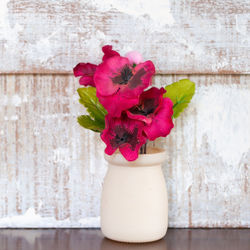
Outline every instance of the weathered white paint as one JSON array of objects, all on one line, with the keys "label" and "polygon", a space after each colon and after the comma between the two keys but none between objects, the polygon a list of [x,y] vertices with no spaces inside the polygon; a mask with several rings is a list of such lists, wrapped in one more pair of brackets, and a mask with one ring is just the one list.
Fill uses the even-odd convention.
[{"label": "weathered white paint", "polygon": [[95,217],[85,218],[79,219],[79,220],[72,223],[68,218],[64,220],[58,220],[54,217],[43,217],[40,215],[36,213],[34,208],[30,208],[22,215],[16,215],[0,219],[0,228],[14,228],[18,227],[31,228],[63,228],[67,227],[76,228],[82,227],[87,228],[91,227],[92,228],[100,227],[100,217]]},{"label": "weathered white paint", "polygon": [[[99,225],[99,207],[102,184],[106,169],[106,164],[103,158],[104,145],[97,134],[83,129],[76,122],[76,116],[85,111],[78,102],[76,91],[78,84],[72,76],[60,75],[1,75],[0,80],[0,199],[0,227],[24,227],[28,226],[49,227],[53,224],[58,227],[90,227]],[[175,128],[168,138],[160,139],[153,143],[167,148],[168,158],[164,168],[169,194],[169,227],[250,227],[249,191],[250,161],[250,136],[248,115],[250,111],[249,97],[250,93],[249,76],[217,75],[168,75],[155,77],[155,85],[161,86],[186,77],[197,83],[197,92],[191,104],[181,117],[175,121]]]},{"label": "weathered white paint", "polygon": [[250,60],[249,45],[250,41],[249,32],[250,25],[249,18],[250,9],[248,0],[207,1],[203,0],[174,1],[150,0],[81,0],[58,0],[54,1],[32,0],[1,0],[0,5],[0,73],[71,73],[74,65],[81,61],[99,63],[101,59],[101,46],[105,44],[111,44],[123,54],[130,50],[138,50],[143,54],[145,59],[150,59],[154,61],[158,73],[249,73]]},{"label": "weathered white paint", "polygon": [[[176,120],[176,127],[172,134],[167,140],[163,139],[157,141],[170,150],[169,159],[169,168],[166,172],[166,176],[169,190],[171,190],[170,206],[172,210],[171,216],[178,216],[172,222],[172,226],[177,227],[186,225],[180,221],[185,221],[187,215],[189,219],[189,226],[199,226],[203,227],[212,226],[216,227],[227,226],[250,226],[250,196],[249,187],[250,165],[250,135],[248,114],[250,114],[250,106],[249,99],[250,93],[249,76],[191,76],[190,78],[198,84],[196,94],[189,108],[182,117]],[[177,200],[181,205],[177,208],[172,202]],[[166,77],[159,78],[161,84],[166,82]],[[237,221],[241,221],[240,225]]]},{"label": "weathered white paint", "polygon": [[144,17],[147,16],[149,17],[153,23],[152,26],[154,23],[160,28],[165,25],[169,25],[169,26],[173,25],[175,21],[171,12],[170,8],[170,4],[168,0],[162,1],[163,0],[147,1],[143,0],[133,1],[113,0],[109,0],[103,1],[93,0],[93,5],[99,7],[97,8],[101,11],[109,11],[113,9],[115,9],[120,12],[123,13],[143,19],[148,19]]},{"label": "weathered white paint", "polygon": [[[242,153],[248,153],[250,142],[250,119],[248,119],[248,114],[250,114],[250,105],[249,98],[250,94],[249,89],[249,82],[241,83],[241,87],[234,83],[235,77],[226,76],[226,81],[222,83],[221,80],[217,81],[223,76],[215,76],[210,79],[211,83],[215,79],[211,88],[211,85],[201,84],[198,89],[198,94],[195,95],[192,103],[194,103],[193,110],[196,120],[190,120],[186,123],[182,125],[187,134],[191,127],[196,126],[196,143],[198,148],[202,147],[204,139],[202,135],[206,134],[206,139],[209,145],[212,145],[212,149],[216,155],[218,155],[227,165],[237,165],[240,161],[242,157]],[[206,76],[201,76],[198,81],[208,81]],[[188,137],[185,139],[192,139],[192,137]],[[242,114],[246,115],[245,120]],[[225,87],[225,83],[230,86]],[[212,126],[207,126],[208,123]]]}]

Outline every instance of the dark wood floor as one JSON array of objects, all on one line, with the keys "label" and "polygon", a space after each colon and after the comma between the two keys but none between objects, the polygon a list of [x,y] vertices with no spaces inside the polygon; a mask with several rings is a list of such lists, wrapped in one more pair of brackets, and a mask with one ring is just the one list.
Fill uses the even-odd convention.
[{"label": "dark wood floor", "polygon": [[165,238],[157,242],[141,244],[130,244],[114,242],[103,237],[102,233],[97,229],[0,229],[0,250],[250,250],[250,229],[169,229]]}]

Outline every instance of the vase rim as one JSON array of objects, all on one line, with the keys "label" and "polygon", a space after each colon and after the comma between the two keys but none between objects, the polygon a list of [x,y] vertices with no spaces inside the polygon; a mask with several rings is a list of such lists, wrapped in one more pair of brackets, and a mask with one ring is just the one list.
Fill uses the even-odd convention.
[{"label": "vase rim", "polygon": [[139,154],[138,158],[134,161],[127,161],[118,150],[112,155],[110,155],[104,154],[105,159],[109,164],[114,165],[124,166],[131,167],[135,167],[152,166],[162,164],[166,159],[166,150],[161,148],[148,148],[148,153],[146,154]]}]

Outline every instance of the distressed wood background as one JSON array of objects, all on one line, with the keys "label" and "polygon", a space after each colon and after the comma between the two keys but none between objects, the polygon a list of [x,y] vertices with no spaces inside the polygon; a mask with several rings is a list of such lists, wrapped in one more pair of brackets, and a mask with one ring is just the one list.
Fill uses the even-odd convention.
[{"label": "distressed wood background", "polygon": [[79,103],[76,91],[79,82],[71,74],[73,66],[80,61],[98,63],[101,58],[101,45],[111,44],[122,53],[132,50],[139,50],[146,59],[153,60],[158,71],[153,83],[158,87],[183,78],[188,78],[197,83],[196,94],[191,104],[181,117],[175,120],[175,128],[169,137],[154,142],[167,149],[168,159],[163,169],[165,174],[169,195],[169,227],[250,227],[250,193],[249,189],[250,163],[250,35],[250,12],[249,1],[229,0],[223,1],[185,0],[176,1],[144,0],[133,1],[123,0],[83,1],[71,0],[52,1],[44,0],[1,0],[0,5],[0,227],[99,227],[99,206],[102,182],[107,167],[103,157],[104,145],[97,134],[83,129],[76,124],[76,116],[85,112]]}]

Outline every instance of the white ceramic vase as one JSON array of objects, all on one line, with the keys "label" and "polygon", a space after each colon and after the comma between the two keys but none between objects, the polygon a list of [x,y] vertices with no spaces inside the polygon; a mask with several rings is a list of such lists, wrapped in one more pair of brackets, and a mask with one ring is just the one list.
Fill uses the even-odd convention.
[{"label": "white ceramic vase", "polygon": [[128,162],[120,153],[116,153],[111,156],[105,155],[108,165],[108,170],[104,180],[101,203],[101,229],[105,237],[114,240],[124,242],[149,242],[158,240],[165,236],[168,224],[168,208],[167,191],[165,181],[162,170],[162,164],[166,157],[166,151],[159,149],[149,149],[147,154],[140,155],[136,161]]}]

